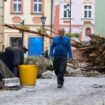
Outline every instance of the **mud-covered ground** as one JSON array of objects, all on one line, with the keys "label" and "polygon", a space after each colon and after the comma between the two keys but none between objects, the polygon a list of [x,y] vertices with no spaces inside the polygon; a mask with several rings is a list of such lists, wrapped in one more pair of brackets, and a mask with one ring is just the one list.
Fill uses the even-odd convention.
[{"label": "mud-covered ground", "polygon": [[58,90],[56,82],[56,78],[54,75],[53,79],[38,79],[37,81],[37,85],[34,87],[25,87],[21,89],[16,91],[14,90],[11,91],[3,90],[0,91],[0,105],[105,105],[105,78],[97,77],[65,77],[65,83],[63,88]]}]

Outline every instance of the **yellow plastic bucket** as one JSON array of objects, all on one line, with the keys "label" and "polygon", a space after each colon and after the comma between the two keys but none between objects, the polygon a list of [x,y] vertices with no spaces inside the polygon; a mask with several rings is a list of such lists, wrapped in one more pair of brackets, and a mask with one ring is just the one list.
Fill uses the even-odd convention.
[{"label": "yellow plastic bucket", "polygon": [[19,68],[19,72],[20,82],[22,86],[32,86],[36,85],[37,73],[37,66],[35,65],[19,65],[18,68]]}]

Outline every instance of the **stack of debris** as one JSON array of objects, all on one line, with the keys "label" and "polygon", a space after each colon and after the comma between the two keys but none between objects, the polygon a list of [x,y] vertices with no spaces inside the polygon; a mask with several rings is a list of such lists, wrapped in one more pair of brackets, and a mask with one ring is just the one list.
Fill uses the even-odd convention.
[{"label": "stack of debris", "polygon": [[[82,77],[80,76],[84,77],[82,76],[88,77],[92,77],[90,76],[95,77],[99,76],[97,77],[101,76],[102,78],[102,74],[99,72],[93,69],[89,69],[90,64],[82,61],[76,60],[78,59],[73,59],[71,63],[67,63],[67,68],[66,69],[65,76],[71,76],[75,77],[73,76],[78,77]],[[87,70],[87,68],[88,68],[88,69]],[[103,74],[103,76],[104,76],[104,75]]]},{"label": "stack of debris", "polygon": [[[88,37],[90,37],[90,41],[88,42],[79,42],[73,41],[72,44],[75,48],[77,48],[79,52],[81,52],[82,59],[84,56],[84,61],[90,64],[86,67],[84,67],[84,69],[89,70],[95,70],[101,73],[105,73],[105,38],[99,35],[95,35],[93,34]],[[79,60],[81,60],[80,58]]]},{"label": "stack of debris", "polygon": [[5,89],[3,88],[7,89],[16,90],[20,89],[20,83],[19,78],[15,77],[13,73],[12,73],[1,59],[0,60],[0,89]]}]

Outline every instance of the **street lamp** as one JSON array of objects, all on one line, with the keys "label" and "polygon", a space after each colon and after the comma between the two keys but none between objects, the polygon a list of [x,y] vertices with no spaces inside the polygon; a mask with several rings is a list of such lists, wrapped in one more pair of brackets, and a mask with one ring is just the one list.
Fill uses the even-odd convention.
[{"label": "street lamp", "polygon": [[40,17],[42,23],[43,29],[45,24],[46,19],[47,18],[43,15],[44,16]]},{"label": "street lamp", "polygon": [[70,19],[69,17],[70,21],[70,25],[69,23],[70,27],[69,25],[69,31],[71,34],[71,4],[72,0],[70,0],[69,6],[70,6],[69,10],[70,8],[70,13],[69,11],[70,15],[69,13],[70,17]]},{"label": "street lamp", "polygon": [[[40,17],[42,25],[43,29],[45,25],[46,17],[44,15],[41,17]],[[43,41],[42,43],[43,49],[42,47],[44,53],[44,36],[42,37]]]},{"label": "street lamp", "polygon": [[[22,46],[24,46],[24,31],[20,31],[22,34]],[[24,28],[24,21],[23,19],[21,23],[20,21],[20,26],[23,26]]]},{"label": "street lamp", "polygon": [[53,13],[54,9],[53,8],[54,2],[55,1],[51,0],[51,34],[52,36],[53,26]]}]

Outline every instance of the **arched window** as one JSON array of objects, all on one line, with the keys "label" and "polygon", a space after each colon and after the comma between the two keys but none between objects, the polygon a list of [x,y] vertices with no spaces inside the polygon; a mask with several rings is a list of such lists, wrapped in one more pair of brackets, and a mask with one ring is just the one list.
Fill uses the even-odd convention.
[{"label": "arched window", "polygon": [[22,13],[22,0],[13,0],[13,4],[12,8],[13,6],[13,11],[11,12],[16,13]]},{"label": "arched window", "polygon": [[91,28],[87,27],[89,28],[86,28],[85,33],[86,37],[87,36],[91,35]]}]

